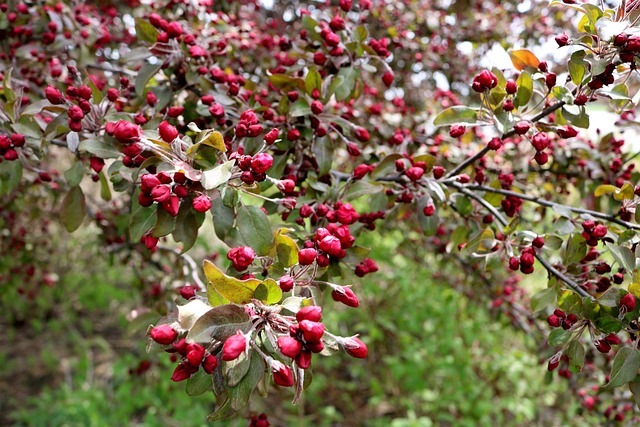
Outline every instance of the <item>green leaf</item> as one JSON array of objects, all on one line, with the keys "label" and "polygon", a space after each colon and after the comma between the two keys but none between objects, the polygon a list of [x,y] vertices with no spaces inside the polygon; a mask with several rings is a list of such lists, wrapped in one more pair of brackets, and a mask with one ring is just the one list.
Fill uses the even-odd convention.
[{"label": "green leaf", "polygon": [[112,197],[111,190],[109,186],[109,182],[106,177],[106,176],[102,170],[99,175],[100,186],[101,190],[100,189],[101,198],[106,201],[110,201]]},{"label": "green leaf", "polygon": [[368,35],[368,31],[366,27],[364,26],[357,26],[353,31],[353,36],[356,41],[360,43],[364,42],[367,39]]},{"label": "green leaf", "polygon": [[570,371],[575,373],[581,371],[584,364],[585,353],[584,346],[576,339],[570,343],[564,353],[569,359],[569,367]]},{"label": "green leaf", "polygon": [[595,197],[599,197],[606,194],[614,193],[619,190],[616,186],[607,184],[603,184],[605,185],[599,185],[594,191],[594,195]]},{"label": "green leaf", "polygon": [[85,82],[86,80],[86,85],[91,88],[92,92],[92,98],[93,96],[92,102],[95,104],[99,104],[102,100],[104,96],[103,96],[102,92],[97,86],[91,77],[91,76],[85,69],[85,73],[84,73],[86,77]]},{"label": "green leaf", "polygon": [[631,184],[627,182],[628,183],[624,183],[622,187],[614,193],[614,199],[618,201],[629,200],[633,199],[634,197],[634,186]]},{"label": "green leaf", "polygon": [[573,53],[568,63],[568,67],[572,82],[580,87],[586,73],[586,67],[584,59],[585,53],[582,49]]},{"label": "green leaf", "polygon": [[350,67],[341,68],[337,75],[337,77],[331,82],[329,91],[335,95],[337,101],[344,101],[350,99],[354,91],[358,77],[360,72],[358,68],[349,66]]},{"label": "green leaf", "polygon": [[579,234],[575,234],[567,241],[567,245],[565,249],[563,258],[565,266],[566,265],[577,263],[583,259],[587,252],[587,246],[585,241],[583,237]]},{"label": "green leaf", "polygon": [[138,73],[135,83],[135,91],[137,96],[141,96],[143,95],[147,84],[152,77],[161,69],[162,65],[162,61],[159,61],[155,64],[145,63]]},{"label": "green leaf", "polygon": [[552,307],[556,306],[557,296],[557,289],[554,287],[549,287],[551,288],[544,289],[534,294],[531,298],[531,311],[534,313],[544,309],[548,307]]},{"label": "green leaf", "polygon": [[129,224],[129,235],[132,242],[135,243],[139,242],[143,236],[145,234],[150,230],[156,222],[157,216],[156,209],[154,206],[148,207],[139,206],[131,216]]},{"label": "green leaf", "polygon": [[121,156],[121,154],[115,147],[100,140],[92,139],[86,139],[81,141],[79,145],[79,150],[85,152],[95,155],[95,156],[103,159],[112,158],[117,158]]},{"label": "green leaf", "polygon": [[310,68],[305,79],[305,85],[306,93],[311,96],[313,90],[316,89],[321,92],[322,90],[322,78],[320,74],[315,67]]},{"label": "green leaf", "polygon": [[223,341],[240,330],[244,333],[249,331],[251,327],[251,323],[249,317],[242,306],[231,304],[218,306],[213,308],[198,318],[189,331],[186,338],[187,342],[192,342],[208,344],[213,340]]},{"label": "green leaf", "polygon": [[271,229],[271,225],[267,216],[259,207],[251,205],[246,205],[239,210],[237,217],[237,227],[240,235],[246,244],[254,249],[258,255],[262,256],[268,254],[273,238]]},{"label": "green leaf", "polygon": [[209,285],[214,289],[222,296],[233,303],[242,304],[249,302],[253,298],[255,290],[261,282],[257,279],[240,280],[236,278],[227,275],[220,270],[216,265],[206,259],[204,262],[204,272],[209,282],[208,289]]},{"label": "green leaf", "polygon": [[151,233],[152,236],[157,238],[166,236],[172,233],[174,229],[176,221],[176,217],[171,216],[162,206],[158,204],[157,207],[157,218],[154,226]]},{"label": "green leaf", "polygon": [[581,312],[582,306],[582,300],[578,295],[571,291],[567,290],[563,290],[558,297],[558,305],[560,309],[568,313],[577,314]]},{"label": "green leaf", "polygon": [[438,114],[433,121],[434,126],[444,126],[459,123],[468,123],[473,124],[477,122],[477,109],[464,106],[455,106],[448,108]]},{"label": "green leaf", "polygon": [[221,405],[211,414],[207,417],[207,421],[210,422],[218,421],[227,419],[235,415],[237,411],[233,410],[231,406],[231,399],[227,398],[222,405]]},{"label": "green leaf", "polygon": [[299,99],[290,106],[289,115],[292,117],[298,117],[311,115],[311,111],[310,107],[305,99]]},{"label": "green leaf", "polygon": [[197,396],[202,394],[213,389],[213,377],[211,374],[207,374],[203,369],[199,369],[196,373],[191,376],[186,382],[185,387],[185,391],[187,395],[192,396]]},{"label": "green leaf", "polygon": [[305,82],[299,78],[294,78],[284,74],[274,74],[269,76],[269,80],[276,88],[284,90],[289,90],[293,89],[304,90],[305,86]]},{"label": "green leaf", "polygon": [[213,222],[215,233],[218,238],[231,246],[234,246],[227,241],[227,237],[233,228],[235,217],[235,210],[224,205],[222,196],[212,200],[212,207],[211,211],[213,216]]},{"label": "green leaf", "polygon": [[270,305],[278,303],[282,297],[282,292],[278,284],[274,279],[269,278],[264,281],[258,285],[254,292],[254,298],[260,300],[265,304]]},{"label": "green leaf", "polygon": [[274,234],[274,241],[270,249],[269,256],[273,258],[276,258],[277,262],[288,268],[298,263],[298,254],[299,250],[297,245],[293,239],[285,234],[287,229],[279,228]]},{"label": "green leaf", "polygon": [[205,190],[210,190],[228,182],[232,175],[232,170],[235,164],[235,160],[231,160],[219,165],[212,169],[203,172],[201,182],[202,185]]},{"label": "green leaf", "polygon": [[151,23],[144,19],[140,18],[135,18],[135,29],[138,40],[149,43],[149,44],[153,44],[157,41],[158,31]]},{"label": "green leaf", "polygon": [[69,169],[64,172],[65,178],[70,187],[74,187],[79,185],[84,175],[84,164],[80,161],[76,161]]},{"label": "green leaf", "polygon": [[529,72],[523,70],[517,80],[518,87],[514,101],[514,105],[518,108],[527,105],[530,100],[533,93],[533,80]]},{"label": "green leaf", "polygon": [[550,347],[554,347],[565,344],[571,338],[572,334],[571,332],[563,329],[553,329],[549,335],[548,340],[548,344]]},{"label": "green leaf", "polygon": [[[573,111],[574,109],[569,107],[574,107],[576,106],[565,105],[561,110],[563,116],[568,122],[577,127],[585,129],[589,128],[589,117],[584,106],[578,107],[577,111]],[[568,110],[572,110],[571,112]]]},{"label": "green leaf", "polygon": [[594,321],[594,327],[599,331],[604,334],[616,333],[620,331],[623,327],[622,322],[616,318],[610,315],[606,314],[603,314]]},{"label": "green leaf", "polygon": [[610,381],[601,388],[603,390],[611,390],[617,387],[619,387],[632,381],[636,378],[638,369],[640,368],[640,352],[636,349],[628,347],[621,347],[618,351],[613,360],[610,376]]},{"label": "green leaf", "polygon": [[86,204],[84,195],[81,188],[78,186],[74,186],[67,194],[64,198],[59,212],[60,220],[62,224],[68,232],[72,232],[79,228],[85,218],[86,212]]},{"label": "green leaf", "polygon": [[250,358],[250,367],[247,373],[237,385],[229,390],[232,410],[241,411],[248,403],[250,397],[260,381],[264,373],[265,367],[264,363],[260,355],[256,351],[252,351]]},{"label": "green leaf", "polygon": [[251,365],[250,359],[243,353],[238,357],[234,360],[223,362],[223,373],[227,380],[227,385],[230,387],[235,387],[244,377],[248,372]]},{"label": "green leaf", "polygon": [[635,256],[632,251],[628,247],[611,244],[606,244],[607,248],[609,249],[611,254],[621,267],[630,272],[634,270],[636,266]]},{"label": "green leaf", "polygon": [[20,182],[22,175],[23,168],[19,161],[3,161],[0,165],[0,195],[8,194],[15,189]]},{"label": "green leaf", "polygon": [[185,253],[194,245],[198,235],[198,230],[204,219],[204,213],[194,213],[189,203],[183,203],[177,216],[174,229],[172,234],[174,239],[178,242],[182,242],[183,245],[181,253]]}]

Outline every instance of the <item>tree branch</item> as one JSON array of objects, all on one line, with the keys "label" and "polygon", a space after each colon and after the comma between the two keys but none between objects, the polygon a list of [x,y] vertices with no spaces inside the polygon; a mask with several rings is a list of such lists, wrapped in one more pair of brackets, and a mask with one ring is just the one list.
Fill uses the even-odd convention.
[{"label": "tree branch", "polygon": [[544,206],[555,208],[553,207],[565,208],[579,214],[587,214],[622,226],[628,229],[640,230],[640,225],[634,224],[617,218],[613,215],[587,209],[569,206],[553,202],[513,191],[479,185],[469,185],[464,188],[475,190],[516,197],[520,199],[532,202]]},{"label": "tree branch", "polygon": [[[535,256],[549,273],[565,283],[574,291],[583,297],[593,299],[593,297],[586,292],[580,285],[565,275],[554,267],[544,258],[540,254],[536,253]],[[500,228],[501,230],[507,225],[507,221],[498,210],[485,200],[460,184],[455,182],[447,183],[447,184],[452,186],[459,190],[462,193],[475,200],[482,205],[493,214],[497,221],[501,224]]]},{"label": "tree branch", "polygon": [[[472,156],[461,163],[445,175],[445,179],[456,175],[470,165],[474,163],[485,155],[490,149],[485,146],[485,147]],[[530,121],[534,123],[540,120],[555,111],[561,108],[565,105],[565,101],[560,101],[542,110],[538,115],[533,117]],[[504,134],[500,137],[503,140],[516,134],[515,129],[512,129]]]}]

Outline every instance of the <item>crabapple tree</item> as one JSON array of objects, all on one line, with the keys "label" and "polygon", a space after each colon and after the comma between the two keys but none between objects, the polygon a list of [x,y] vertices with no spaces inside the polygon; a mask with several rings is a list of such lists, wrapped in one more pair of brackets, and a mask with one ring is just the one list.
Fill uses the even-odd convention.
[{"label": "crabapple tree", "polygon": [[[185,382],[187,394],[214,393],[217,404],[210,421],[241,414],[254,390],[291,386],[294,404],[311,380],[311,365],[339,350],[355,358],[367,358],[366,336],[336,334],[337,326],[322,323],[323,308],[359,309],[359,287],[375,285],[376,263],[357,239],[371,230],[402,230],[406,237],[397,250],[411,257],[418,247],[433,254],[434,278],[442,266],[454,264],[476,285],[470,294],[540,339],[540,354],[551,373],[583,379],[574,385],[584,407],[614,421],[624,420],[640,390],[639,314],[640,198],[635,161],[640,148],[622,134],[637,127],[634,110],[640,99],[638,68],[640,49],[640,2],[557,2],[404,0],[285,1],[281,2],[188,0],[74,2],[11,0],[0,4],[0,204],[2,285],[6,287],[3,302],[33,298],[41,284],[56,286],[46,235],[93,225],[106,252],[153,284],[148,301],[159,319],[148,329],[148,349],[166,352],[176,365],[170,380]],[[196,241],[226,244],[226,260],[192,250]],[[530,296],[519,280],[530,273],[545,281],[544,289]],[[587,132],[612,116],[616,132]],[[507,50],[511,61],[491,65],[492,50]],[[253,418],[252,425],[269,425],[263,415]]]}]

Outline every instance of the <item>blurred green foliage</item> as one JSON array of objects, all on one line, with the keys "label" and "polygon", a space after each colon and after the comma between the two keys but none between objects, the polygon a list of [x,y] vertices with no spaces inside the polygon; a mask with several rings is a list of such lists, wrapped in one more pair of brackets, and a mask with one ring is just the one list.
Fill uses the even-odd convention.
[{"label": "blurred green foliage", "polygon": [[[373,249],[372,258],[382,260],[380,272],[366,277],[356,286],[362,307],[354,310],[325,300],[324,322],[330,330],[342,335],[357,331],[370,348],[369,358],[361,361],[340,353],[328,358],[314,358],[312,383],[299,406],[290,405],[291,390],[274,390],[267,399],[253,398],[247,415],[267,412],[273,426],[482,426],[567,425],[592,424],[581,416],[576,401],[562,398],[567,385],[557,377],[549,384],[545,382],[545,366],[538,363],[534,350],[536,340],[515,329],[506,319],[497,318],[488,308],[462,295],[441,279],[435,281],[429,258],[419,264],[397,253],[396,244],[403,235],[370,233],[360,243]],[[7,399],[11,426],[200,426],[215,406],[210,393],[194,398],[186,396],[183,385],[170,382],[173,365],[166,354],[144,354],[145,319],[129,324],[124,317],[140,300],[133,273],[117,265],[90,263],[65,274],[54,288],[46,289],[39,307],[47,301],[56,306],[47,319],[37,318],[25,327],[9,329],[9,338],[38,342],[27,357],[16,360],[11,353],[3,358],[5,369],[1,376],[3,381],[18,378],[15,387],[31,393],[28,399]],[[18,375],[37,367],[51,377],[38,379],[41,386],[25,383],[35,378]],[[130,374],[144,358],[152,361],[152,367],[142,375]],[[239,427],[248,423],[245,418],[220,424]],[[455,277],[455,268],[446,273],[444,277]]]}]

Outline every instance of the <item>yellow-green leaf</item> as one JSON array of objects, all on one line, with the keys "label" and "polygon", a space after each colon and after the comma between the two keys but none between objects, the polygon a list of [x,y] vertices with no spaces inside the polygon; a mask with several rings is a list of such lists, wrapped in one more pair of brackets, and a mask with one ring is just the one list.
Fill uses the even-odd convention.
[{"label": "yellow-green leaf", "polygon": [[268,305],[277,303],[281,300],[282,296],[282,292],[277,282],[273,279],[269,278],[262,282],[255,290],[254,295],[255,299],[257,299]]},{"label": "yellow-green leaf", "polygon": [[298,263],[298,249],[297,245],[293,239],[285,234],[288,230],[284,228],[280,228],[274,232],[274,239],[268,255],[277,259],[283,266],[290,267]]},{"label": "yellow-green leaf", "polygon": [[520,71],[524,70],[527,67],[531,67],[537,69],[540,62],[538,58],[528,49],[523,49],[519,50],[514,50],[509,52],[510,57],[513,64],[516,69]]},{"label": "yellow-green leaf", "polygon": [[599,197],[603,195],[616,192],[618,188],[612,185],[600,185],[595,189],[594,193],[595,197]]},{"label": "yellow-green leaf", "polygon": [[254,296],[254,292],[261,282],[257,279],[240,280],[236,278],[227,275],[223,272],[214,264],[208,260],[204,260],[204,273],[213,289],[230,302],[238,304],[243,304],[249,302]]}]

